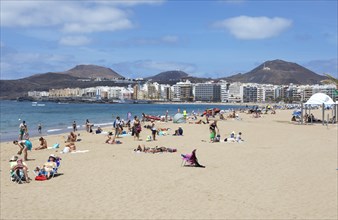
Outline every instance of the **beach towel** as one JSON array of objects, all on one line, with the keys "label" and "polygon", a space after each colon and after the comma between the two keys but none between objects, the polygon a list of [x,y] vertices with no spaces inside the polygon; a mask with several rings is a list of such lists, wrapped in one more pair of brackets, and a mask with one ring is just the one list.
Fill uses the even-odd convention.
[{"label": "beach towel", "polygon": [[75,153],[85,153],[90,151],[88,150],[78,150],[76,151],[70,152],[74,154]]},{"label": "beach towel", "polygon": [[39,175],[35,177],[35,180],[38,181],[43,181],[47,180],[47,177],[44,175]]}]

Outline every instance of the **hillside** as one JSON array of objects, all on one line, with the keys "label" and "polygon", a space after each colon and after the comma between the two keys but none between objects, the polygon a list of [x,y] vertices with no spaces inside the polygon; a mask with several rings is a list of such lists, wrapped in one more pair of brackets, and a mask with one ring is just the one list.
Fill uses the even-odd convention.
[{"label": "hillside", "polygon": [[78,87],[81,88],[97,86],[115,86],[120,84],[110,81],[79,81],[79,79],[88,78],[104,78],[108,79],[119,78],[124,78],[120,75],[114,71],[108,68],[92,65],[79,65],[70,70],[63,72],[54,73],[50,72],[41,74],[36,74],[29,77],[24,78],[15,80],[0,80],[0,99],[14,99],[17,97],[26,96],[28,91],[48,91],[49,89],[68,88],[74,88]]},{"label": "hillside", "polygon": [[80,78],[97,78],[116,79],[120,79],[125,78],[119,74],[111,69],[109,68],[104,67],[95,65],[77,65],[77,66],[67,71],[61,73]]},{"label": "hillside", "polygon": [[145,78],[145,80],[149,80],[160,83],[167,84],[174,84],[189,76],[188,74],[182,71],[174,70],[170,71],[162,72],[154,76],[149,77]]},{"label": "hillside", "polygon": [[284,60],[275,60],[271,61],[267,61],[250,71],[244,74],[238,74],[228,77],[223,78],[223,79],[234,82],[235,81],[248,83],[271,84],[279,85],[292,83],[297,84],[314,84],[321,83],[319,82],[327,77],[325,77],[317,74],[295,63],[283,61]]}]

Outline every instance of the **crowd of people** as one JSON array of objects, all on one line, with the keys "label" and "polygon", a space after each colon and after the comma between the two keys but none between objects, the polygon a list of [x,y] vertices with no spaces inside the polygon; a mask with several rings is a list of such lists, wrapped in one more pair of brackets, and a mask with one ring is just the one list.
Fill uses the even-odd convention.
[{"label": "crowd of people", "polygon": [[[130,115],[126,121],[117,116],[115,118],[113,122],[113,131],[105,131],[99,126],[95,126],[98,128],[93,132],[94,124],[87,119],[85,123],[85,128],[87,132],[94,134],[107,134],[107,138],[104,143],[111,144],[123,144],[123,142],[119,139],[127,135],[131,135],[135,141],[140,141],[140,134],[142,131],[141,121],[136,115],[132,119]],[[207,113],[204,115],[205,120],[197,118],[196,113],[191,113],[190,117],[186,110],[183,111],[185,120],[189,122],[189,124],[208,124],[209,130],[209,143],[224,142],[242,142],[242,132],[238,132],[236,136],[234,131],[229,136],[225,135],[224,141],[222,141],[219,128],[217,122],[216,116],[219,115],[219,120],[227,120],[224,116],[224,112],[218,113],[212,112],[212,114]],[[32,150],[32,143],[29,139],[27,124],[24,120],[19,126],[19,136],[18,140],[14,140],[13,144],[19,147],[18,155],[23,154],[23,159],[19,159],[17,155],[11,158],[11,173],[18,166],[22,168],[23,174],[28,183],[30,179],[27,174],[28,166],[22,161],[28,161],[28,152]],[[81,134],[77,134],[78,128],[76,121],[73,121],[72,126],[72,130],[64,141],[65,145],[61,153],[77,152],[77,148],[75,143],[81,140],[77,137]],[[151,120],[149,125],[145,122],[144,128],[149,129],[150,133],[149,138],[151,141],[155,141],[161,136],[169,134],[171,128],[161,127],[155,120]],[[153,153],[168,152],[176,152],[177,148],[170,148],[162,146],[160,147],[157,146],[152,148],[139,145],[134,151],[137,152]],[[36,172],[41,173],[43,170],[49,178],[49,171],[56,167],[54,163],[56,158],[57,157],[52,155],[44,165],[36,168]],[[48,146],[46,138],[41,136],[39,139],[39,146],[34,148],[34,150],[41,150],[48,149]],[[183,130],[182,126],[178,126],[171,135],[176,136],[183,136]],[[238,114],[234,111],[226,118],[239,118]],[[41,125],[39,125],[39,131],[41,131]],[[210,117],[215,120],[210,121]],[[56,147],[60,147],[58,143]]]}]

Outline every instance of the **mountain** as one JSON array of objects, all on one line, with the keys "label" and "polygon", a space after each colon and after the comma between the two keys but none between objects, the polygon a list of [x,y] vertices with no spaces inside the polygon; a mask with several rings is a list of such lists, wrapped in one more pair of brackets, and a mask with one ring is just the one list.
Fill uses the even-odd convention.
[{"label": "mountain", "polygon": [[174,84],[189,76],[188,74],[182,71],[174,70],[170,71],[168,71],[162,72],[154,76],[148,77],[144,79],[147,80],[151,80],[154,82],[156,82],[166,84]]},{"label": "mountain", "polygon": [[109,68],[104,67],[95,65],[77,65],[77,66],[67,71],[63,72],[60,73],[62,73],[76,77],[81,78],[97,78],[116,79],[120,79],[125,78],[119,74],[111,69]]},{"label": "mountain", "polygon": [[321,80],[325,79],[326,77],[317,74],[308,69],[297,64],[296,63],[288,62],[281,60],[274,60],[272,61],[267,61],[250,71],[244,74],[240,73],[229,77],[223,78],[223,79],[234,82],[236,81],[246,83],[272,84],[278,85],[294,83],[292,84],[319,84]]},{"label": "mountain", "polygon": [[82,81],[78,79],[91,78],[104,78],[108,79],[121,78],[125,78],[114,71],[108,68],[92,65],[79,65],[67,71],[55,73],[51,72],[40,74],[36,74],[29,77],[24,78],[15,80],[0,80],[0,99],[13,99],[19,97],[26,96],[28,91],[48,91],[49,89],[70,88],[74,88],[78,87],[81,88],[99,86],[116,86],[122,84],[111,81]]}]

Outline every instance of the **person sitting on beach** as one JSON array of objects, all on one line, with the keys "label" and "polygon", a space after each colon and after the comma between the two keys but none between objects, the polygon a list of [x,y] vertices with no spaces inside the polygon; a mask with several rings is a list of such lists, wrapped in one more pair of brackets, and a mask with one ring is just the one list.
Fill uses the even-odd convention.
[{"label": "person sitting on beach", "polygon": [[183,136],[183,130],[181,126],[179,126],[179,127],[176,131],[175,129],[175,133],[172,135],[177,136]]},{"label": "person sitting on beach", "polygon": [[115,136],[108,135],[108,138],[105,143],[110,144],[122,144],[122,142],[118,140],[115,140]]},{"label": "person sitting on beach", "polygon": [[236,112],[234,111],[230,114],[229,114],[228,118],[235,118],[236,116]]},{"label": "person sitting on beach", "polygon": [[103,131],[102,128],[100,126],[98,126],[96,131],[94,132],[97,134],[103,133],[101,132]]},{"label": "person sitting on beach", "polygon": [[296,116],[294,116],[296,115],[292,116],[291,121],[296,122],[297,120],[296,121]]},{"label": "person sitting on beach", "polygon": [[68,137],[66,141],[64,142],[76,142],[77,140],[77,136],[73,131],[69,133],[71,134],[69,135],[68,136]]},{"label": "person sitting on beach", "polygon": [[217,134],[213,141],[214,142],[220,142],[221,139],[220,134]]},{"label": "person sitting on beach", "polygon": [[40,144],[40,146],[35,148],[34,149],[34,150],[38,150],[47,149],[47,140],[42,137],[39,138]]},{"label": "person sitting on beach", "polygon": [[257,118],[261,117],[260,113],[259,112],[256,112],[253,114],[253,118]]},{"label": "person sitting on beach", "polygon": [[230,135],[230,137],[229,138],[225,138],[224,141],[225,142],[236,142],[235,136],[235,132],[233,131]]},{"label": "person sitting on beach", "polygon": [[55,155],[51,154],[49,157],[48,161],[45,163],[43,165],[40,169],[40,167],[36,167],[35,171],[46,176],[48,180],[52,174],[57,166],[56,159],[57,159]]},{"label": "person sitting on beach", "polygon": [[32,147],[32,143],[28,140],[22,140],[18,141],[16,140],[12,142],[14,143],[13,144],[17,145],[21,148],[20,149],[17,153],[19,155],[21,155],[22,152],[24,152],[24,160],[27,161],[28,161],[28,152],[26,151],[30,150],[31,152]]},{"label": "person sitting on beach", "polygon": [[244,141],[241,136],[242,134],[243,133],[239,132],[236,137],[236,141],[239,143]]},{"label": "person sitting on beach", "polygon": [[[23,172],[23,176],[25,180],[26,183],[29,183],[31,179],[29,178],[28,173],[28,168],[26,164],[26,163],[23,162],[22,159],[18,159],[18,157],[16,156],[14,156],[9,160],[10,164],[10,168],[11,176],[13,176],[13,173],[16,172],[20,172],[21,169]],[[20,175],[20,173],[17,173],[17,175]]]}]

